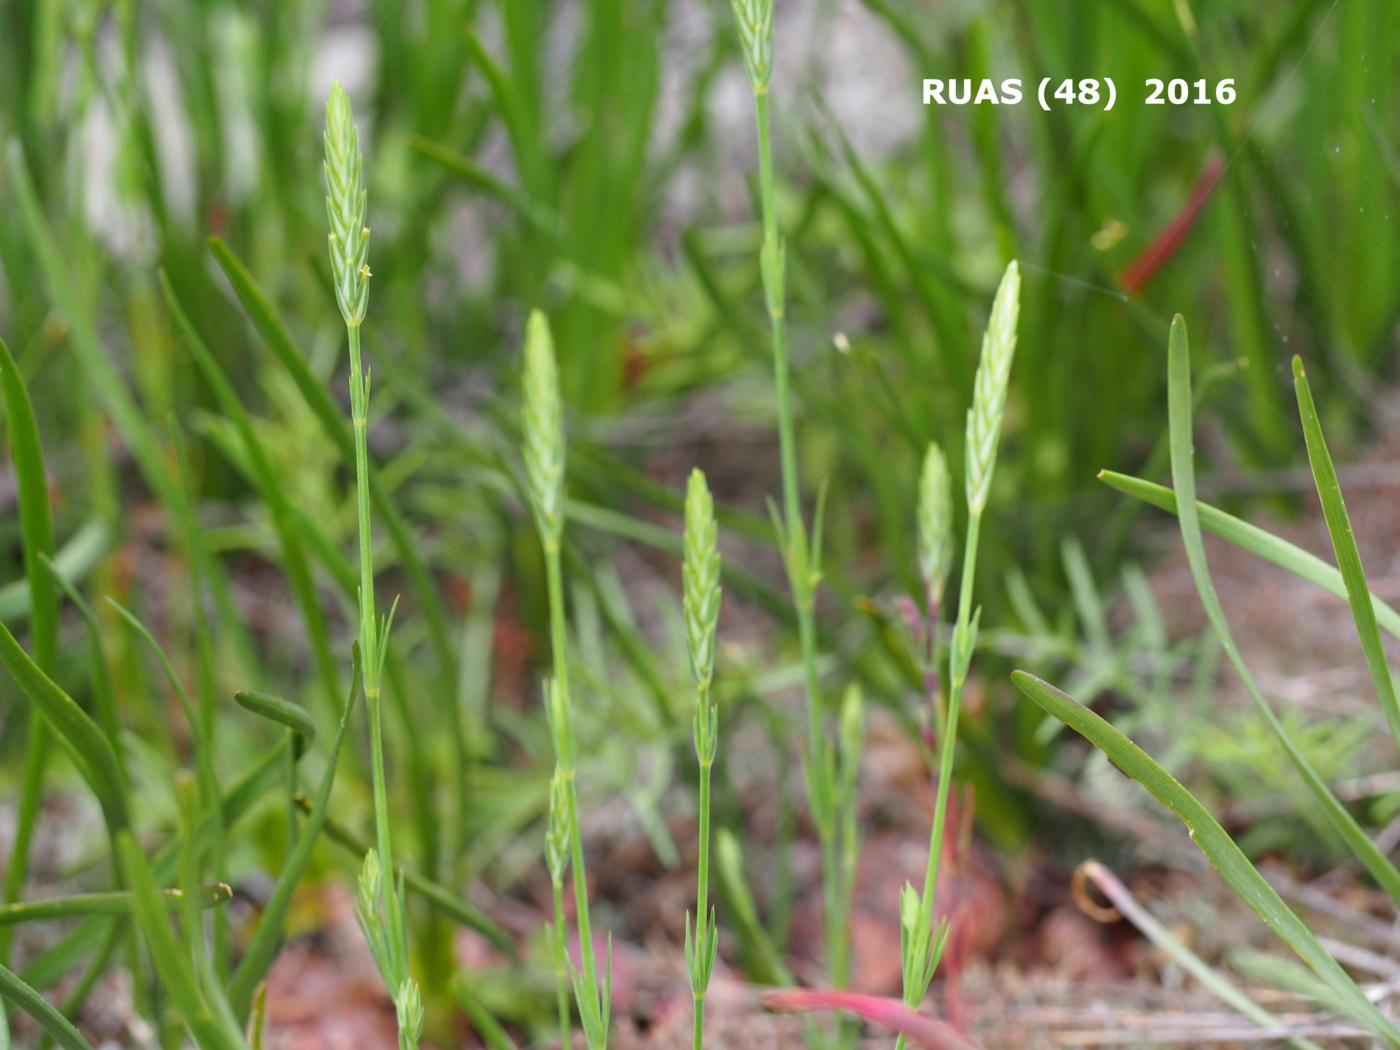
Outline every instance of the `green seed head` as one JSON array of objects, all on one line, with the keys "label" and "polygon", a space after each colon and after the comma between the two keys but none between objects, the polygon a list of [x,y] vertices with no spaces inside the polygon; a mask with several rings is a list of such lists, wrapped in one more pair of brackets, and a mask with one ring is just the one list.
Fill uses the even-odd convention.
[{"label": "green seed head", "polygon": [[772,65],[772,55],[774,16],[774,0],[730,0],[738,28],[746,68],[755,94],[765,94],[768,88]]},{"label": "green seed head", "polygon": [[565,453],[558,376],[553,343],[548,323],[543,314],[535,310],[529,318],[525,348],[523,390],[523,414],[524,458],[530,499],[542,536],[547,540],[558,541],[562,528],[562,496]]},{"label": "green seed head", "polygon": [[930,442],[924,459],[918,493],[918,536],[920,572],[930,600],[935,603],[941,599],[953,552],[953,521],[951,481],[945,456],[938,444]]},{"label": "green seed head", "polygon": [[721,602],[720,573],[721,562],[717,546],[717,532],[712,499],[702,472],[696,468],[689,477],[685,507],[683,580],[683,605],[690,663],[697,686],[702,695],[708,693],[712,679],[715,657],[717,625]]},{"label": "green seed head", "polygon": [[973,403],[967,415],[966,446],[967,501],[970,515],[981,515],[987,503],[1004,412],[1009,376],[1016,346],[1020,277],[1017,263],[1013,260],[1008,266],[997,291],[982,346],[980,363],[976,374]]},{"label": "green seed head", "polygon": [[569,864],[569,809],[567,793],[567,781],[563,769],[556,765],[550,784],[548,820],[546,835],[546,858],[552,881],[559,884],[562,880]]},{"label": "green seed head", "polygon": [[423,1008],[421,996],[417,982],[411,979],[405,979],[400,985],[394,998],[396,1011],[400,1050],[412,1050],[418,1046],[423,1026]]},{"label": "green seed head", "polygon": [[363,322],[366,312],[370,271],[367,260],[370,230],[365,224],[367,200],[358,136],[348,95],[337,81],[332,85],[326,107],[326,123],[324,132],[326,203],[330,231],[328,241],[337,300],[346,324],[355,327]]}]

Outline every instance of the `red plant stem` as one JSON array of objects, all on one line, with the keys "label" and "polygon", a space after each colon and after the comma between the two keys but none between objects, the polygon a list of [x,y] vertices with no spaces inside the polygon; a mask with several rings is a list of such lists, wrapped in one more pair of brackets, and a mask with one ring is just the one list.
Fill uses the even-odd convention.
[{"label": "red plant stem", "polygon": [[1140,292],[1162,266],[1172,258],[1184,241],[1224,173],[1225,165],[1218,154],[1211,154],[1185,205],[1145,251],[1139,254],[1121,274],[1120,283],[1124,290],[1130,294]]}]

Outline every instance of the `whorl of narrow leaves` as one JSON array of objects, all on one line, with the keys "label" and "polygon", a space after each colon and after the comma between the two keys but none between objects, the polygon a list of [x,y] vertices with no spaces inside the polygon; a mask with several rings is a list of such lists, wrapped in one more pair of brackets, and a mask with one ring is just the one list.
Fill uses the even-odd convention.
[{"label": "whorl of narrow leaves", "polygon": [[763,94],[767,92],[772,66],[772,56],[774,13],[774,0],[731,0],[742,46],[745,65],[755,94]]},{"label": "whorl of narrow leaves", "polygon": [[937,443],[930,442],[923,462],[918,493],[918,547],[920,572],[929,598],[935,603],[941,599],[953,552],[954,541],[951,480],[945,456]]},{"label": "whorl of narrow leaves", "polygon": [[523,416],[524,460],[530,499],[541,532],[549,540],[557,542],[562,528],[562,496],[564,469],[564,443],[558,376],[553,343],[548,323],[542,313],[534,311],[528,320],[524,362],[523,395]]},{"label": "whorl of narrow leaves", "polygon": [[720,563],[712,498],[702,472],[695,468],[689,478],[685,507],[683,580],[683,605],[690,663],[697,687],[702,695],[707,694],[711,683],[715,657],[717,623],[721,604]]},{"label": "whorl of narrow leaves", "polygon": [[367,260],[370,230],[365,224],[367,200],[358,136],[348,95],[338,81],[331,86],[326,108],[326,121],[324,133],[326,204],[330,229],[328,243],[337,300],[346,324],[357,327],[366,315],[370,271]]},{"label": "whorl of narrow leaves", "polygon": [[1008,266],[997,291],[982,346],[980,363],[976,374],[973,403],[967,415],[966,446],[967,497],[969,513],[974,516],[982,514],[988,499],[1005,405],[1009,376],[1015,351],[1019,301],[1020,276],[1017,263],[1013,260]]}]

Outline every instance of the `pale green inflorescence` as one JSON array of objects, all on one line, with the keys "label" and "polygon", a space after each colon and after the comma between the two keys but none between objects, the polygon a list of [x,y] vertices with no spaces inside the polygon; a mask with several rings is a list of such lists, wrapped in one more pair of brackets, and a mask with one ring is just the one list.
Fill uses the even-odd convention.
[{"label": "pale green inflorescence", "polygon": [[739,32],[745,64],[755,94],[767,93],[772,66],[774,15],[774,0],[730,0]]},{"label": "pale green inflorescence", "polygon": [[944,453],[936,443],[930,442],[923,462],[918,493],[918,550],[920,571],[928,596],[935,603],[941,600],[953,553],[954,540],[951,478]]},{"label": "pale green inflorescence", "polygon": [[569,864],[570,832],[566,772],[557,764],[550,781],[548,818],[546,836],[546,859],[552,882],[561,883]]},{"label": "pale green inflorescence", "polygon": [[973,402],[967,414],[966,445],[967,500],[969,515],[979,516],[985,508],[989,494],[1006,399],[1008,383],[1016,346],[1020,280],[1018,264],[1014,260],[1008,265],[996,294],[988,326],[985,333],[975,382]]},{"label": "pale green inflorescence", "polygon": [[683,582],[683,605],[690,664],[697,687],[703,696],[708,694],[712,679],[715,656],[717,625],[721,602],[720,563],[712,498],[703,473],[696,468],[689,477],[685,507]]},{"label": "pale green inflorescence", "polygon": [[522,419],[524,444],[523,455],[530,499],[541,533],[547,542],[558,543],[562,530],[562,500],[564,469],[564,443],[558,377],[553,341],[548,324],[542,313],[534,311],[528,320],[524,362]]},{"label": "pale green inflorescence", "polygon": [[326,183],[326,206],[330,229],[328,239],[332,270],[338,304],[347,326],[359,326],[366,316],[370,271],[367,260],[370,231],[366,223],[367,198],[357,131],[348,94],[337,81],[332,85],[326,107],[324,175]]},{"label": "pale green inflorescence", "polygon": [[424,1018],[421,994],[417,983],[410,978],[402,982],[394,999],[399,1036],[399,1050],[414,1050],[418,1045],[421,1035]]}]

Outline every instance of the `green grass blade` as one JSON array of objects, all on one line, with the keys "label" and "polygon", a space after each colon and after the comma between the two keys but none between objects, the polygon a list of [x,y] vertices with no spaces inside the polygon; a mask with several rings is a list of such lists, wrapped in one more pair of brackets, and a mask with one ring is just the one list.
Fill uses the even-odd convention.
[{"label": "green grass blade", "polygon": [[[133,895],[126,891],[109,891],[17,903],[0,907],[0,925],[13,925],[37,921],[47,921],[95,915],[127,915],[133,911]],[[233,893],[227,884],[216,883],[200,887],[198,907],[208,909],[230,901]],[[180,889],[169,889],[161,892],[162,899],[168,908],[177,908],[184,898]]]},{"label": "green grass blade", "polygon": [[1295,390],[1312,472],[1357,632],[1385,719],[1395,740],[1400,744],[1400,709],[1392,676],[1387,662],[1365,573],[1332,458],[1328,449],[1301,358],[1294,356],[1293,363]]},{"label": "green grass blade", "polygon": [[[1342,575],[1337,569],[1304,549],[1209,504],[1197,500],[1196,505],[1200,525],[1217,536],[1318,586],[1337,597],[1346,599],[1348,595]],[[1105,470],[1100,472],[1099,479],[1120,492],[1173,514],[1177,513],[1178,501],[1173,489],[1135,477]],[[1400,638],[1400,612],[1372,592],[1370,600],[1379,626],[1394,637]]]},{"label": "green grass blade", "polygon": [[0,966],[0,997],[17,1007],[32,1018],[65,1050],[93,1050],[92,1046],[70,1022],[37,991],[4,966]]},{"label": "green grass blade", "polygon": [[129,812],[124,781],[115,748],[96,722],[29,657],[4,624],[0,622],[0,661],[35,707],[49,722],[70,749],[85,779],[96,795],[102,808],[109,832],[113,834],[129,826]]},{"label": "green grass blade", "polygon": [[42,557],[55,556],[55,543],[46,474],[37,424],[32,405],[18,367],[5,342],[0,338],[0,394],[3,398],[17,488],[25,570],[31,597],[30,622],[35,662],[46,671],[51,671],[56,653],[58,622],[58,592],[53,580],[41,562]]},{"label": "green grass blade", "polygon": [[136,919],[146,941],[154,964],[164,989],[177,1009],[181,1012],[193,1038],[201,1050],[246,1050],[240,1035],[219,1022],[204,1001],[191,961],[178,941],[170,924],[150,867],[131,833],[123,830],[117,837],[117,848],[124,877],[133,894]]},{"label": "green grass blade", "polygon": [[[31,609],[31,641],[35,663],[48,674],[54,672],[58,625],[58,591],[43,562],[54,554],[54,533],[41,443],[33,407],[19,369],[5,342],[0,338],[0,395],[3,399],[17,489],[23,559]],[[28,873],[30,848],[39,819],[44,779],[50,748],[47,722],[41,717],[30,718],[16,828],[0,897],[7,904],[18,900]],[[9,960],[10,932],[0,932],[0,964]]]},{"label": "green grass blade", "polygon": [[1202,803],[1139,747],[1100,716],[1052,686],[1024,671],[1013,672],[1012,679],[1023,694],[1049,715],[1061,721],[1104,753],[1123,773],[1140,784],[1185,823],[1193,841],[1227,884],[1298,957],[1343,1001],[1348,1004],[1389,1047],[1400,1047],[1400,1030],[1380,1012],[1254,866]]},{"label": "green grass blade", "polygon": [[1168,364],[1169,435],[1173,481],[1178,497],[1178,520],[1190,570],[1203,608],[1220,644],[1264,720],[1317,801],[1327,820],[1393,901],[1400,903],[1400,874],[1337,799],[1289,735],[1263,695],[1238,649],[1211,579],[1196,508],[1189,347],[1184,319],[1179,314],[1173,321],[1169,341]]},{"label": "green grass blade", "polygon": [[[357,647],[353,663],[350,689],[317,793],[314,807],[284,865],[255,932],[233,977],[229,994],[232,1007],[237,1017],[246,1019],[256,987],[268,974],[282,939],[285,914],[323,827],[339,757],[358,693],[360,681],[360,659]],[[303,723],[310,723],[309,715],[282,700],[275,708],[280,711],[290,707],[300,712]],[[239,694],[244,707],[249,694]],[[266,701],[277,698],[261,697]]]}]

